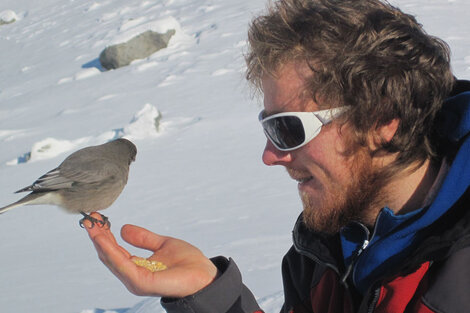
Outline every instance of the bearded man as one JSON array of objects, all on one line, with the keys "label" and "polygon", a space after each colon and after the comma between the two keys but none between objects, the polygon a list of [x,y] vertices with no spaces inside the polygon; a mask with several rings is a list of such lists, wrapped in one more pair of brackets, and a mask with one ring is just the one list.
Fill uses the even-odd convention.
[{"label": "bearded man", "polygon": [[[293,245],[284,258],[282,267],[285,298],[281,313],[325,312],[467,312],[470,307],[470,266],[470,214],[468,209],[470,198],[470,83],[455,79],[450,69],[449,50],[444,42],[425,33],[414,18],[387,3],[377,0],[281,0],[274,3],[266,14],[253,19],[248,36],[250,49],[247,55],[247,78],[264,94],[264,108],[258,117],[268,140],[263,155],[264,164],[284,166],[291,178],[297,181],[304,208],[294,228]],[[150,274],[132,263],[128,252],[117,246],[109,230],[96,228],[88,230],[102,260],[132,292],[142,295],[163,296],[162,304],[168,312],[262,312],[248,288],[243,285],[240,274],[233,260],[220,257],[209,260],[196,248],[180,240],[160,236],[129,224],[122,229],[123,239],[137,246],[151,250],[168,266],[167,270]]]}]

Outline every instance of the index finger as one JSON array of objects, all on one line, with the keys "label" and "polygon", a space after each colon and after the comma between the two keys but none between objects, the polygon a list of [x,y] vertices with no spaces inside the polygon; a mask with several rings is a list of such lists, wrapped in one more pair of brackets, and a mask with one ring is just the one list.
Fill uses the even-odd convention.
[{"label": "index finger", "polygon": [[[107,238],[114,247],[115,249],[119,249],[126,257],[130,257],[131,256],[129,252],[118,244],[115,237],[111,231],[110,228],[106,227],[101,227],[98,225],[96,225],[89,227],[86,223],[90,221],[84,221],[85,227],[85,228],[90,238],[94,244],[96,249],[97,247],[96,242],[98,237],[102,236],[103,237]],[[96,213],[92,213],[91,216],[95,218],[99,219],[101,218],[100,214]],[[98,249],[96,250],[99,252]],[[99,254],[101,257],[100,253],[97,254]]]},{"label": "index finger", "polygon": [[104,235],[98,235],[94,237],[93,242],[100,258],[103,263],[116,275],[120,277],[124,274],[128,274],[130,273],[129,269],[135,269],[135,265],[130,258],[131,256],[129,252],[123,248],[117,245],[108,237]]}]

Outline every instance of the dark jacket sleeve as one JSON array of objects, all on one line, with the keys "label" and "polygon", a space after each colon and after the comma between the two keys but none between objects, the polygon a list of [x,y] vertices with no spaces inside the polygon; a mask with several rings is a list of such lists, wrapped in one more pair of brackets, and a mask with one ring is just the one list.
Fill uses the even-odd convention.
[{"label": "dark jacket sleeve", "polygon": [[253,295],[250,291],[242,282],[240,271],[233,260],[221,256],[210,259],[217,267],[220,273],[217,279],[208,286],[195,294],[182,298],[162,298],[160,302],[168,313],[262,313]]}]

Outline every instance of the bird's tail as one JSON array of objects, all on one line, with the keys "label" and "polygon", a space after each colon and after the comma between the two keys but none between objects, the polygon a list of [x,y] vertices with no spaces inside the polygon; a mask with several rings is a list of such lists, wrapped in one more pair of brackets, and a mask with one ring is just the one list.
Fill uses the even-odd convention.
[{"label": "bird's tail", "polygon": [[44,195],[41,193],[30,193],[21,199],[13,203],[8,205],[1,208],[0,209],[0,214],[1,214],[14,208],[20,206],[30,204],[38,204],[40,203],[36,201]]}]

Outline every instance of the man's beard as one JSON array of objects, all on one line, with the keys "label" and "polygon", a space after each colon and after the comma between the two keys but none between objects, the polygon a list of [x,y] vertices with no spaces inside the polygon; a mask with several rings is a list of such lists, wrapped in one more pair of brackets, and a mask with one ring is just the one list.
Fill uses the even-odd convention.
[{"label": "man's beard", "polygon": [[317,232],[332,234],[339,232],[341,228],[353,221],[361,222],[367,226],[371,226],[375,223],[375,219],[380,209],[380,204],[384,202],[386,198],[384,188],[389,181],[386,174],[381,169],[373,168],[370,155],[362,151],[354,156],[353,165],[351,169],[351,179],[349,185],[344,186],[330,182],[324,186],[324,192],[320,201],[315,200],[305,192],[300,193],[304,208],[303,213],[304,222],[307,227]]}]

